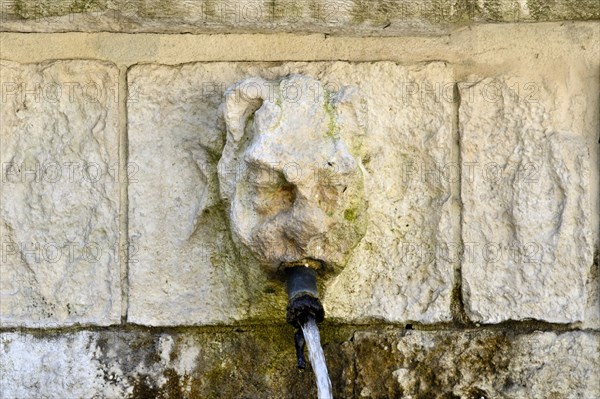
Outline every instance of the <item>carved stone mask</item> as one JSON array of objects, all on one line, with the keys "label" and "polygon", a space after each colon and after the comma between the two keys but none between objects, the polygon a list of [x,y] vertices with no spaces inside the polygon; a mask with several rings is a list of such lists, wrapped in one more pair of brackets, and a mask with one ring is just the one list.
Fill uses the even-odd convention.
[{"label": "carved stone mask", "polygon": [[218,166],[221,195],[227,205],[234,239],[248,248],[269,271],[277,271],[282,262],[293,262],[304,259],[320,260],[329,269],[337,270],[345,264],[352,250],[364,235],[366,227],[366,203],[363,190],[363,176],[359,162],[350,152],[338,127],[335,94],[327,93],[319,81],[305,76],[293,75],[278,81],[268,81],[258,78],[251,78],[238,83],[229,89],[221,109],[227,129],[226,143]]}]

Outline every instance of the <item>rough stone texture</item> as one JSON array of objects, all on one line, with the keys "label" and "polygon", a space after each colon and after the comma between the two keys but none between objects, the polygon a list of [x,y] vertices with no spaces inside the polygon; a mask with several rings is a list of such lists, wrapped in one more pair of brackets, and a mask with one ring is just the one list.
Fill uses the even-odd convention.
[{"label": "rough stone texture", "polygon": [[97,358],[102,354],[98,346],[98,335],[93,333],[76,333],[57,335],[46,338],[38,338],[33,335],[6,333],[0,339],[0,394],[4,399],[39,398],[87,398],[98,397],[111,398],[124,397],[125,390],[120,386],[111,384],[109,378],[113,376],[115,384],[123,378],[121,370],[114,369],[110,366],[103,368]]},{"label": "rough stone texture", "polygon": [[173,67],[151,65],[134,67],[129,71],[128,82],[137,95],[128,104],[130,161],[139,172],[129,186],[130,206],[130,238],[136,249],[135,259],[130,265],[130,297],[129,320],[135,323],[157,325],[222,323],[249,318],[278,319],[284,315],[286,299],[282,282],[270,279],[250,256],[236,250],[231,241],[223,205],[219,199],[216,166],[224,144],[225,123],[218,116],[225,89],[251,75],[273,80],[294,73],[317,77],[328,91],[337,92],[344,86],[356,86],[359,91],[350,104],[340,104],[335,111],[341,114],[340,129],[351,133],[346,140],[349,147],[364,163],[365,191],[369,205],[367,233],[351,257],[344,271],[321,288],[328,317],[346,321],[378,318],[391,321],[414,320],[433,322],[449,320],[453,267],[452,260],[435,252],[444,243],[452,242],[450,184],[441,167],[451,162],[452,92],[452,71],[442,62],[405,67],[389,62],[359,64],[335,63],[287,63],[282,65],[231,63],[195,64]]},{"label": "rough stone texture", "polygon": [[594,398],[600,396],[600,378],[595,370],[600,366],[599,336],[580,332],[561,333],[547,332],[538,332],[516,336],[502,332],[478,331],[456,332],[425,332],[412,331],[404,333],[355,333],[353,348],[355,359],[356,397],[382,398],[401,397],[418,399],[441,398]]},{"label": "rough stone texture", "polygon": [[461,84],[460,130],[463,171],[462,190],[463,209],[462,230],[465,253],[463,264],[463,292],[467,313],[475,321],[494,323],[505,320],[536,319],[560,323],[585,321],[589,290],[597,292],[597,280],[592,277],[593,265],[593,200],[590,155],[594,150],[597,132],[587,126],[585,120],[590,118],[587,92],[574,91],[574,86],[582,82],[573,77],[568,92],[560,91],[559,84],[507,77],[493,79],[471,79],[470,83]]},{"label": "rough stone texture", "polygon": [[238,245],[244,245],[269,272],[275,273],[286,263],[310,260],[319,271],[338,272],[345,265],[352,251],[365,234],[367,217],[362,166],[352,153],[346,141],[353,139],[358,142],[365,134],[364,127],[349,125],[348,120],[360,112],[360,100],[357,88],[347,86],[336,92],[327,91],[317,79],[300,75],[292,75],[279,81],[250,78],[238,83],[226,91],[226,98],[222,108],[227,128],[227,139],[218,167],[221,196],[227,206],[231,230]]},{"label": "rough stone texture", "polygon": [[[304,372],[296,370],[291,327],[263,327],[250,330],[166,332],[121,331],[77,332],[58,335],[37,336],[23,333],[3,333],[0,339],[1,392],[4,399],[36,397],[58,398],[73,397],[134,398],[295,398],[317,396],[311,366]],[[469,398],[594,398],[600,396],[600,378],[597,371],[600,366],[600,335],[580,332],[541,332],[514,334],[498,331],[431,332],[398,330],[356,330],[331,326],[323,329],[323,342],[335,397],[352,398],[412,398],[416,399]]]},{"label": "rough stone texture", "polygon": [[118,69],[112,64],[88,61],[58,61],[27,65],[5,62],[1,63],[2,104],[0,133],[2,174],[0,223],[2,246],[2,257],[0,265],[0,323],[3,327],[12,326],[42,327],[71,325],[76,323],[106,325],[120,321],[121,297],[118,243],[119,181],[115,173],[118,169],[117,92]]},{"label": "rough stone texture", "polygon": [[188,0],[96,0],[83,2],[78,0],[20,0],[3,3],[1,29],[5,31],[33,32],[96,31],[131,32],[193,32],[315,32],[383,36],[408,34],[415,35],[447,34],[455,27],[470,23],[551,21],[564,20],[588,20],[600,18],[600,6],[596,0],[556,0],[550,3],[544,0],[429,0],[407,1],[379,0]]},{"label": "rough stone texture", "polygon": [[[576,307],[572,318],[584,321],[562,327],[520,320],[471,330],[447,331],[449,323],[414,327],[439,331],[403,331],[379,324],[381,330],[335,323],[330,320],[447,320],[452,267],[446,267],[445,245],[460,244],[459,202],[455,202],[451,224],[433,207],[449,194],[445,183],[435,192],[435,175],[424,171],[453,172],[446,149],[419,140],[426,137],[448,143],[458,138],[439,128],[440,120],[457,111],[427,99],[428,86],[410,84],[451,73],[440,64],[401,67],[388,63],[360,64],[240,64],[192,65],[170,68],[149,65],[134,68],[137,84],[129,86],[130,110],[142,99],[131,154],[145,161],[129,164],[130,194],[136,189],[145,212],[132,248],[132,275],[136,273],[134,315],[140,323],[179,324],[245,322],[235,327],[147,328],[128,325],[88,332],[76,327],[24,332],[10,325],[44,327],[60,325],[39,310],[38,298],[20,290],[23,272],[0,263],[1,313],[20,311],[19,322],[3,323],[0,341],[0,398],[78,397],[135,398],[300,398],[316,396],[312,373],[296,371],[291,326],[271,326],[285,316],[285,296],[281,282],[269,279],[253,260],[236,251],[229,239],[228,220],[218,199],[216,164],[221,156],[225,127],[217,112],[227,86],[250,75],[274,80],[290,72],[305,73],[325,82],[336,80],[362,88],[366,111],[347,121],[354,126],[376,126],[376,137],[355,146],[366,165],[372,227],[346,270],[321,286],[329,313],[320,328],[336,397],[412,398],[598,398],[599,340],[598,189],[598,112],[600,31],[597,21],[529,24],[471,24],[441,37],[362,37],[319,35],[198,35],[81,33],[41,34],[1,33],[1,55],[14,61],[37,64],[50,59],[103,59],[119,65],[230,61],[302,61],[343,60],[361,62],[392,60],[411,66],[423,61],[446,60],[456,73],[447,80],[469,81],[479,93],[489,80],[467,79],[466,75],[521,77],[498,80],[525,97],[532,93],[529,82],[541,83],[542,117],[538,118],[539,104],[512,103],[513,96],[501,87],[507,113],[520,117],[493,126],[505,144],[484,153],[500,160],[518,160],[521,153],[537,160],[542,153],[555,156],[539,171],[565,180],[564,225],[545,245],[566,271],[562,289],[555,274],[538,273],[545,284],[513,283],[528,289],[525,296],[510,288],[482,303],[492,316],[504,321],[513,307],[505,305],[506,291],[526,309],[565,320],[564,312]],[[221,25],[218,19],[204,26],[174,22],[165,15],[148,16],[150,8],[168,1],[131,2],[154,21],[147,24],[135,16],[109,26],[110,14],[36,18],[35,5],[51,6],[47,1],[3,1],[2,30],[157,30],[256,31],[257,27]],[[25,214],[11,214],[11,220],[22,224],[21,239],[28,232],[56,237],[64,228],[62,204],[33,191],[5,202],[5,193],[13,194],[15,184],[2,181],[1,233],[5,243],[5,213],[19,211],[19,204],[40,203],[38,223],[32,229]],[[378,15],[363,11],[364,20],[351,25],[307,27],[316,31],[374,35],[447,32],[452,26],[411,25],[409,21],[386,20],[385,6]],[[491,184],[478,187],[485,199],[470,197],[469,209],[488,210],[514,193],[505,209],[528,210],[534,224],[551,214],[552,202],[522,209],[523,199],[548,199],[529,187],[501,183],[501,195],[489,195]],[[596,1],[521,1],[517,2],[532,20],[597,18]],[[15,87],[2,85],[2,125],[19,118],[34,123],[27,132],[43,131],[35,126],[61,126],[63,118],[45,115],[53,103],[36,106],[31,93],[25,110],[8,95]],[[55,284],[57,298],[73,297],[101,307],[108,296],[85,297],[104,287],[102,277]],[[487,128],[503,113],[494,102],[469,101],[469,87],[461,86],[463,106],[476,107],[486,118],[474,133],[485,145]],[[23,135],[24,144],[56,160],[64,135],[53,133],[54,141]],[[73,221],[85,225],[87,212],[105,212],[96,203],[104,194],[92,194],[72,215]],[[585,271],[561,254],[571,232],[578,249],[567,248],[564,254],[587,259],[595,245],[595,259]],[[70,124],[72,132],[87,132],[89,105],[85,100]],[[587,200],[590,205],[580,231],[566,218]],[[509,2],[477,1],[485,11],[495,8],[506,21]],[[94,240],[115,239],[116,208],[111,208],[106,237],[94,236]],[[403,219],[424,217],[426,229],[402,230]],[[77,183],[56,188],[83,198],[87,185]],[[517,131],[524,141],[509,158],[504,152]],[[77,136],[64,142],[87,150],[95,142]],[[22,77],[24,82],[41,81],[57,67]],[[429,300],[431,287],[443,287],[437,301],[428,309]],[[266,32],[296,29],[282,20],[282,25],[260,28]],[[477,322],[487,322],[469,308],[475,297],[466,296],[468,313]],[[494,274],[481,274],[476,277],[495,289]],[[505,238],[507,230],[486,231],[488,239]],[[79,62],[58,62],[71,65],[78,80],[84,69]],[[537,127],[522,135],[510,123]],[[515,231],[537,233],[516,219]],[[528,265],[522,262],[512,268],[527,277]],[[115,152],[116,135],[105,149],[111,158]],[[2,246],[2,254],[14,259],[12,247]],[[45,98],[53,99],[54,86],[45,86]],[[467,247],[482,259],[482,245]],[[582,167],[580,175],[570,172],[580,158]],[[29,21],[9,10],[16,4]],[[209,210],[196,221],[194,208],[203,209]],[[95,62],[94,66],[91,79],[102,79]],[[471,2],[454,2],[466,13]],[[523,157],[526,176],[535,171]],[[493,86],[486,93],[489,101],[498,93]],[[2,129],[2,165],[7,142]],[[548,142],[535,135],[540,124]],[[576,301],[566,309],[559,297]],[[552,193],[550,180],[537,182]],[[102,104],[108,115],[114,115],[114,107]],[[472,233],[478,226],[470,223],[464,231]],[[91,9],[99,3],[78,1]],[[460,24],[484,15],[466,16]],[[127,117],[123,106],[120,121],[124,125]],[[463,178],[469,173],[463,158]],[[425,88],[425,101],[416,99]],[[471,190],[465,177],[462,190]],[[197,164],[209,167],[191,172]],[[482,177],[481,163],[474,176]],[[12,66],[7,70],[39,66]],[[468,161],[475,152],[462,154]],[[494,217],[484,213],[486,224]],[[461,186],[452,180],[453,191]]]}]

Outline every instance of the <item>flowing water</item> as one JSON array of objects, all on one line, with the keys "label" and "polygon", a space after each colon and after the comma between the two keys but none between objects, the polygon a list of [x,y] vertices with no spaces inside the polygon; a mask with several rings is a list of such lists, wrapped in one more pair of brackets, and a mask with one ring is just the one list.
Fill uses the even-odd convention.
[{"label": "flowing water", "polygon": [[315,319],[309,318],[307,322],[301,326],[308,349],[310,361],[316,378],[318,393],[318,399],[332,399],[332,388],[326,364],[323,350],[320,343],[320,335]]}]

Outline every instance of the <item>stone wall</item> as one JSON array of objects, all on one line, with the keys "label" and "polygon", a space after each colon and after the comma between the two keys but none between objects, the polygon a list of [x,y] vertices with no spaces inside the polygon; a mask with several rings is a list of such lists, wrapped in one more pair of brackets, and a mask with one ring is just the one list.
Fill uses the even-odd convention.
[{"label": "stone wall", "polygon": [[345,34],[355,36],[396,36],[406,34],[433,35],[449,34],[454,28],[475,23],[510,23],[579,20],[597,20],[600,16],[600,10],[595,0],[554,0],[550,2],[542,0],[319,0],[68,0],[10,0],[3,3],[3,30],[22,32],[61,32],[70,31],[93,32],[101,31],[118,32],[205,33],[229,33],[316,32],[330,34]]},{"label": "stone wall", "polygon": [[225,126],[219,111],[226,88],[252,75],[274,80],[294,73],[314,76],[331,92],[354,87],[353,108],[343,119],[361,139],[351,143],[364,165],[367,231],[342,272],[319,286],[326,313],[321,334],[336,398],[600,398],[599,175],[600,10],[595,1],[442,1],[428,2],[354,1],[247,2],[216,1],[3,1],[0,41],[1,125],[0,394],[1,398],[296,398],[316,395],[312,373],[296,371],[292,327],[285,324],[286,293],[283,283],[269,276],[233,243],[225,208],[218,191],[217,166],[225,139]]}]

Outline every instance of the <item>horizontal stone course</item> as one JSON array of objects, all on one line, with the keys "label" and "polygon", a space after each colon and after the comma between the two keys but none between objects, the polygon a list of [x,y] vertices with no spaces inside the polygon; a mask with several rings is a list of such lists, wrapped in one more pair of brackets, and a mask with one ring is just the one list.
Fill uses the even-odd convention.
[{"label": "horizontal stone course", "polygon": [[[205,398],[216,397],[291,398],[316,396],[313,373],[297,371],[291,327],[259,327],[248,330],[157,332],[134,330],[79,331],[55,335],[4,333],[0,335],[0,364],[2,397],[8,399],[39,397],[166,398]],[[352,398],[371,397],[404,397],[425,398],[442,397],[481,398],[593,398],[600,396],[600,383],[597,371],[600,366],[600,337],[597,333],[575,332],[536,332],[516,334],[499,331],[455,331],[377,330],[325,326],[322,330],[322,340],[334,390],[334,397]]]},{"label": "horizontal stone course", "polygon": [[473,23],[591,20],[600,18],[600,7],[595,0],[556,0],[550,4],[541,0],[514,1],[510,0],[485,1],[469,0],[429,0],[407,1],[371,0],[216,0],[193,1],[189,0],[148,1],[144,0],[99,0],[84,2],[73,0],[46,1],[32,0],[8,2],[3,5],[0,29],[7,31],[30,32],[100,31],[123,32],[204,33],[310,32],[378,36],[407,35],[440,35],[450,33],[453,28]]},{"label": "horizontal stone course", "polygon": [[[443,174],[452,172],[451,130],[454,80],[451,67],[443,63],[403,66],[387,62],[353,63],[248,63],[192,64],[174,67],[155,65],[137,66],[130,70],[129,126],[130,156],[129,173],[131,258],[129,322],[152,325],[222,324],[248,320],[278,320],[285,314],[284,284],[268,278],[252,260],[241,256],[230,241],[226,217],[217,191],[216,166],[223,142],[224,127],[217,114],[225,88],[247,76],[281,77],[292,72],[320,76],[334,91],[346,84],[359,88],[354,115],[345,115],[351,129],[365,130],[367,141],[353,141],[365,164],[370,219],[368,232],[343,273],[325,284],[321,291],[329,319],[344,322],[368,322],[378,318],[389,322],[446,322],[451,320],[451,295],[459,241],[453,231],[457,209],[450,204],[451,183]],[[588,328],[598,328],[598,274],[593,260],[594,236],[593,193],[594,125],[585,105],[593,101],[585,89],[571,96],[562,89],[547,83],[506,75],[460,83],[459,127],[462,169],[463,223],[462,291],[468,318],[477,323],[496,323],[508,320],[534,319],[558,323],[579,323]],[[118,190],[126,181],[118,176],[117,137],[118,70],[110,64],[93,61],[64,61],[25,65],[3,62],[3,108],[2,145],[3,183],[2,232],[3,244],[1,325],[43,327],[77,324],[112,324],[119,321],[121,254],[118,242]],[[571,86],[585,87],[585,79],[571,81]]]}]

